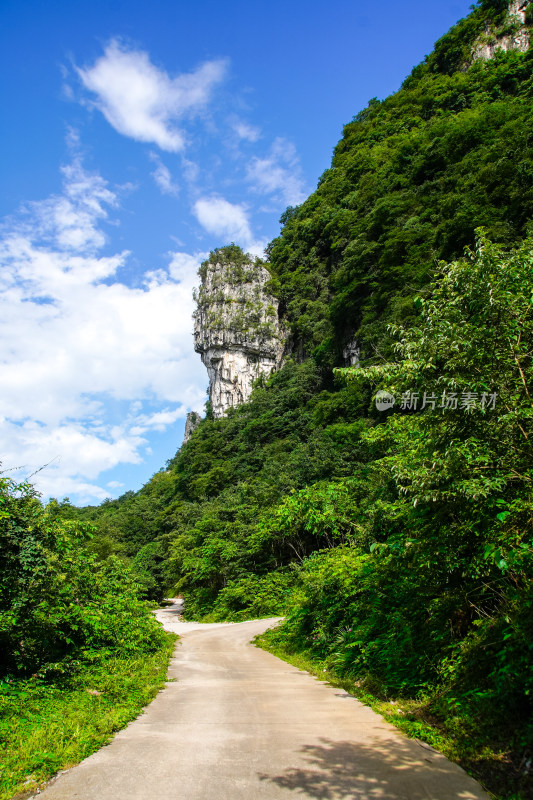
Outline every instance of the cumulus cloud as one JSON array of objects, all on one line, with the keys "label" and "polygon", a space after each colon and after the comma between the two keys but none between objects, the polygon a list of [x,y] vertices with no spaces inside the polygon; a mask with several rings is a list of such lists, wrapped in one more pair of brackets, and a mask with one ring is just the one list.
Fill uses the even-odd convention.
[{"label": "cumulus cloud", "polygon": [[[118,206],[117,196],[100,176],[86,172],[78,160],[63,170],[64,187],[61,194],[26,206],[20,215],[7,221],[0,232],[0,344],[2,379],[0,402],[0,460],[5,468],[25,466],[28,473],[51,461],[51,466],[36,475],[36,483],[43,492],[56,496],[73,495],[81,502],[100,500],[110,492],[98,484],[99,474],[122,463],[140,463],[148,449],[148,432],[165,430],[190,409],[201,410],[206,376],[192,345],[191,318],[193,309],[192,290],[203,254],[170,253],[168,266],[154,272],[142,289],[121,284],[116,272],[127,262],[128,252],[101,256],[106,237],[103,228],[110,211]],[[124,415],[111,411],[126,404],[130,411]]]},{"label": "cumulus cloud", "polygon": [[147,52],[127,47],[115,38],[106,47],[103,55],[90,67],[76,69],[78,75],[86,89],[95,95],[94,103],[117,132],[139,141],[153,143],[165,151],[177,152],[183,149],[185,142],[184,132],[175,124],[180,120],[197,112],[208,104],[214,87],[223,80],[227,63],[223,60],[207,61],[192,72],[170,77],[166,71],[158,68],[151,61]]},{"label": "cumulus cloud", "polygon": [[64,190],[62,196],[54,196],[44,201],[28,204],[27,216],[31,221],[32,229],[43,239],[53,241],[62,249],[73,252],[80,250],[95,252],[105,243],[105,236],[95,223],[108,216],[107,208],[117,206],[117,198],[108,188],[105,182],[99,175],[86,173],[82,168],[79,159],[75,158],[72,164],[62,167]]},{"label": "cumulus cloud", "polygon": [[256,157],[252,158],[247,168],[247,179],[258,193],[274,195],[278,201],[286,205],[298,205],[305,199],[304,184],[301,169],[294,145],[279,136],[274,142],[268,154],[262,158]]},{"label": "cumulus cloud", "polygon": [[198,199],[193,206],[193,212],[204,229],[208,232],[224,239],[224,243],[232,241],[238,244],[251,253],[259,255],[263,254],[265,242],[256,241],[253,236],[247,212],[244,206],[232,203],[221,197],[214,195]]},{"label": "cumulus cloud", "polygon": [[176,195],[179,193],[179,187],[173,180],[170,171],[157,155],[156,153],[150,153],[150,157],[155,165],[155,170],[151,173],[157,185],[163,194]]},{"label": "cumulus cloud", "polygon": [[199,253],[193,255],[183,252],[175,252],[171,254],[171,259],[168,267],[168,271],[171,277],[178,281],[184,281],[187,283],[191,281],[191,276],[195,281],[199,266],[203,260],[207,259],[209,252]]},{"label": "cumulus cloud", "polygon": [[194,206],[194,212],[199,222],[208,232],[218,235],[226,236],[235,240],[248,241],[252,240],[252,235],[246,211],[242,205],[233,204],[221,197],[212,196],[197,200]]}]

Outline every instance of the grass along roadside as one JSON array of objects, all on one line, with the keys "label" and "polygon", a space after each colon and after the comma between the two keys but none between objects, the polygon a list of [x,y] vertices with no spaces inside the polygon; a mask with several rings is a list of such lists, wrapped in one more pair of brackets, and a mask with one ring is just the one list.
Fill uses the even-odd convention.
[{"label": "grass along roadside", "polygon": [[97,750],[111,739],[113,734],[139,715],[140,711],[154,698],[165,682],[168,665],[177,636],[168,633],[164,645],[157,653],[150,655],[144,653],[128,658],[109,658],[94,664],[82,666],[73,677],[56,684],[49,684],[32,680],[0,684],[0,800],[8,800],[21,792],[31,792],[60,770],[73,766]]},{"label": "grass along roadside", "polygon": [[370,707],[408,736],[427,743],[461,766],[482,785],[490,795],[498,800],[530,800],[533,796],[533,787],[527,777],[517,770],[507,753],[495,747],[480,743],[462,721],[453,719],[440,719],[430,712],[428,699],[416,700],[398,697],[388,698],[380,696],[378,687],[349,678],[340,676],[323,662],[306,652],[293,652],[281,645],[279,629],[274,629],[255,637],[254,644],[298,668],[306,671],[323,681],[342,689]]}]

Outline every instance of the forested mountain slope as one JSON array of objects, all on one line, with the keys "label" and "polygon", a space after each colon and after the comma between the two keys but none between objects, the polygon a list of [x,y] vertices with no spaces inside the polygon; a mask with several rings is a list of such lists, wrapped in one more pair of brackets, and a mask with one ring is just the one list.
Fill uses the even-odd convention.
[{"label": "forested mountain slope", "polygon": [[[279,647],[309,654],[337,672],[385,696],[415,698],[464,748],[464,760],[474,772],[492,775],[492,788],[511,783],[526,798],[533,733],[531,710],[533,638],[532,440],[533,246],[528,237],[533,218],[533,53],[498,50],[490,61],[473,56],[487,39],[516,35],[517,19],[507,15],[508,3],[485,0],[437,44],[433,53],[384,102],[373,101],[347,125],[316,191],[300,206],[284,212],[281,232],[268,249],[269,283],[290,333],[285,365],[270,379],[258,383],[250,401],[217,420],[208,415],[177,454],[141,491],[79,512],[63,503],[57,513],[97,522],[98,532],[91,547],[103,558],[113,551],[131,559],[151,598],[168,591],[184,592],[189,615],[223,620],[287,612],[288,621],[275,638]],[[379,412],[372,399],[379,388],[404,398],[392,411]],[[350,341],[361,349],[361,368],[344,372],[343,350]],[[525,33],[533,17],[527,6]],[[218,252],[227,260],[233,245]]]},{"label": "forested mountain slope", "polygon": [[433,274],[439,259],[452,259],[473,243],[475,227],[485,226],[491,239],[509,244],[524,236],[533,209],[532,95],[531,53],[498,52],[492,61],[477,60],[466,69],[473,43],[488,18],[499,21],[503,12],[495,11],[508,3],[485,3],[437,43],[435,51],[405,80],[402,89],[382,102],[374,100],[347,125],[335,149],[331,168],[324,173],[315,192],[299,208],[286,211],[281,235],[270,245],[270,268],[276,278],[275,285],[298,342],[302,341],[308,354],[316,347],[330,365],[338,359],[340,343],[356,331],[366,357],[371,358],[390,318],[399,318],[411,312],[410,298]]}]

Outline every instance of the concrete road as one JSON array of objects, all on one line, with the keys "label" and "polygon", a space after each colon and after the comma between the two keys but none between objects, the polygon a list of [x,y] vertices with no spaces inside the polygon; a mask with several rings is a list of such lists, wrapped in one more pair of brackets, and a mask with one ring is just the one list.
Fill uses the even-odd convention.
[{"label": "concrete road", "polygon": [[286,800],[291,797],[338,800],[487,800],[487,795],[464,771],[428,747],[406,738],[371,710],[339,689],[335,689],[248,643],[277,620],[262,620],[235,624],[203,625],[180,622],[176,606],[158,614],[165,627],[181,634],[168,676],[177,680],[169,683],[137,720],[115,736],[111,743],[69,771],[60,775],[38,795],[39,800],[270,800]]}]

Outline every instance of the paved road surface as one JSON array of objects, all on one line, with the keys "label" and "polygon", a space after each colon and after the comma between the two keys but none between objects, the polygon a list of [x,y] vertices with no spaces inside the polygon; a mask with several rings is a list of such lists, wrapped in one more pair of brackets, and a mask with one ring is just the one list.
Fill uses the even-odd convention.
[{"label": "paved road surface", "polygon": [[285,800],[289,798],[331,800],[488,800],[481,788],[458,767],[427,747],[408,739],[357,700],[249,644],[253,636],[269,627],[275,620],[262,620],[235,624],[203,625],[179,622],[177,606],[157,615],[167,628],[181,635],[168,675],[178,681],[169,683],[139,718],[114,737],[113,742],[54,780],[38,797],[42,800],[257,800]]}]

